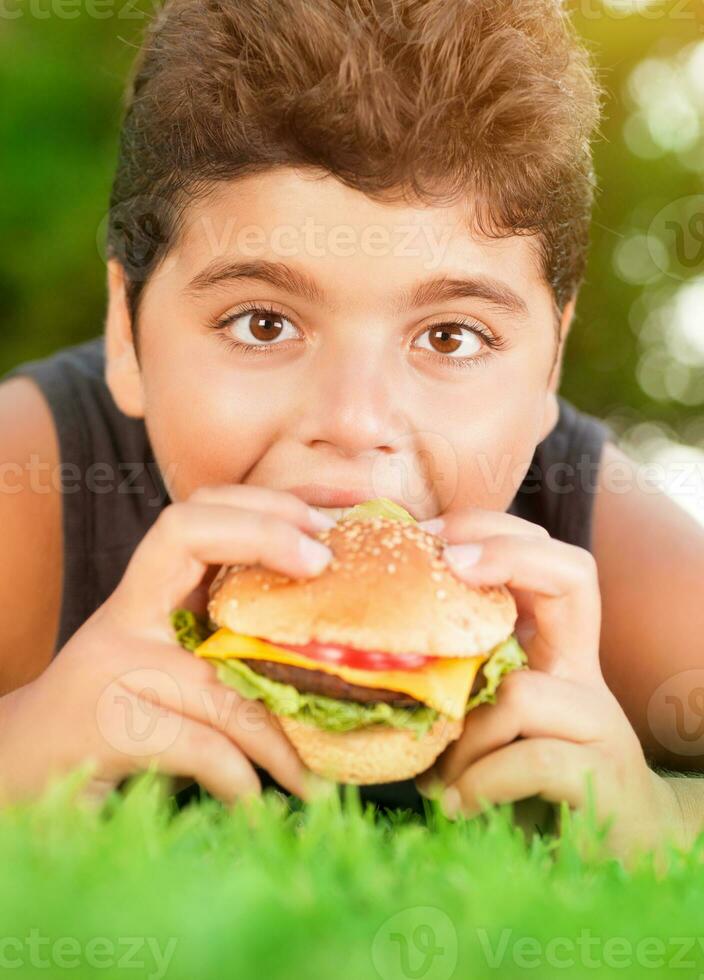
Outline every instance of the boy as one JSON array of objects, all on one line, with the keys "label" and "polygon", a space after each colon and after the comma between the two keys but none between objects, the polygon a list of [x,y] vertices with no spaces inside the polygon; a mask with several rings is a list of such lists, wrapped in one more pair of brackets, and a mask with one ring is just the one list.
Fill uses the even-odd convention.
[{"label": "boy", "polygon": [[[447,560],[471,582],[504,582],[515,592],[520,611],[519,632],[532,669],[508,678],[497,704],[473,711],[462,735],[420,785],[443,784],[448,812],[537,794],[582,806],[587,772],[594,777],[600,815],[611,817],[614,851],[692,839],[702,820],[697,783],[655,776],[645,759],[682,765],[666,748],[669,719],[661,710],[655,739],[649,702],[663,679],[698,664],[691,643],[703,618],[696,583],[704,566],[704,532],[661,494],[647,491],[599,422],[557,396],[562,357],[585,265],[593,184],[589,139],[597,123],[600,98],[592,69],[557,0],[406,0],[391,9],[380,0],[286,0],[273,4],[171,0],[158,15],[138,59],[124,119],[109,222],[106,337],[20,368],[0,387],[1,453],[15,468],[0,505],[5,537],[0,564],[0,595],[6,614],[0,650],[0,783],[5,800],[35,794],[51,776],[90,758],[96,766],[91,788],[99,794],[153,760],[166,772],[191,776],[226,801],[259,789],[261,770],[291,792],[307,797],[314,783],[267,712],[234,702],[207,665],[176,648],[167,616],[179,604],[203,607],[206,586],[218,564],[259,561],[292,575],[317,575],[332,556],[311,536],[332,519],[324,511],[380,495],[393,498],[448,539]],[[406,802],[409,788],[389,784],[375,798]],[[158,707],[144,729],[134,725],[146,699]]]}]

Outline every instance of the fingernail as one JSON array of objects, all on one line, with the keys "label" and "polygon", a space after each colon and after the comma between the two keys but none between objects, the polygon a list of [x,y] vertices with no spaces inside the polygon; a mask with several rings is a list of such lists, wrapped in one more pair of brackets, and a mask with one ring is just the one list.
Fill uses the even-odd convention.
[{"label": "fingernail", "polygon": [[444,549],[443,556],[448,564],[459,571],[469,568],[477,564],[481,558],[483,550],[482,546],[478,544],[473,543],[469,544],[450,546]]},{"label": "fingernail", "polygon": [[316,530],[321,531],[328,530],[335,526],[337,522],[328,515],[323,514],[311,507],[309,509],[310,520],[312,525]]},{"label": "fingernail", "polygon": [[439,534],[445,529],[445,521],[441,518],[436,518],[421,522],[420,521],[419,527],[432,534]]},{"label": "fingernail", "polygon": [[459,813],[462,804],[460,792],[454,787],[450,787],[446,789],[441,798],[441,805],[445,813],[449,817],[454,817]]},{"label": "fingernail", "polygon": [[322,571],[326,567],[333,557],[332,551],[326,546],[310,537],[303,535],[300,540],[300,554],[303,561],[308,570],[315,574]]}]

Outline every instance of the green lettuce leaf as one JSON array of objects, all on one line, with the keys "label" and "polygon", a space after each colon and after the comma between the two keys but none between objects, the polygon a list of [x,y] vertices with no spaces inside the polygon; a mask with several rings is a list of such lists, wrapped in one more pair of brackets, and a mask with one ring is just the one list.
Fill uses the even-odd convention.
[{"label": "green lettuce leaf", "polygon": [[376,724],[413,731],[418,737],[426,733],[438,716],[438,712],[424,704],[412,709],[398,708],[382,702],[364,704],[356,702],[330,698],[322,695],[299,691],[291,685],[272,680],[257,673],[239,660],[220,660],[208,658],[215,665],[219,681],[235,689],[244,698],[262,700],[273,714],[287,716],[308,724],[312,724],[329,731],[343,732]]},{"label": "green lettuce leaf", "polygon": [[209,626],[207,618],[183,608],[172,611],[170,618],[177,640],[182,647],[192,652],[214,632]]},{"label": "green lettuce leaf", "polygon": [[405,509],[388,498],[381,497],[355,505],[341,520],[363,520],[381,517],[406,523],[417,523],[416,519]]},{"label": "green lettuce leaf", "polygon": [[[236,690],[244,698],[262,700],[273,714],[286,715],[330,731],[343,732],[375,724],[381,724],[413,731],[419,736],[427,732],[440,714],[425,704],[414,709],[396,708],[382,702],[363,704],[300,691],[293,686],[264,677],[239,660],[224,660],[208,658],[215,667],[219,681]],[[485,684],[467,703],[466,712],[482,703],[494,703],[500,681],[509,673],[526,665],[526,655],[513,635],[493,649],[483,668]],[[171,616],[178,641],[186,650],[193,651],[211,634],[206,618],[185,609],[178,609]]]},{"label": "green lettuce leaf", "polygon": [[[234,689],[245,698],[262,700],[271,712],[278,715],[285,715],[330,731],[344,732],[374,724],[384,724],[392,727],[412,730],[419,736],[427,732],[439,715],[437,711],[425,705],[412,709],[396,708],[383,702],[365,704],[299,691],[293,686],[273,680],[257,673],[247,665],[236,659],[223,661],[213,658],[219,680]],[[526,665],[526,656],[513,635],[494,649],[483,667],[486,684],[467,702],[466,713],[479,704],[495,702],[497,687],[507,674]]]},{"label": "green lettuce leaf", "polygon": [[[382,702],[364,704],[300,692],[293,686],[272,680],[257,673],[240,661],[208,658],[214,665],[220,681],[236,690],[245,698],[262,700],[273,714],[286,715],[331,731],[341,732],[376,724],[412,730],[419,736],[427,732],[438,716],[438,712],[424,704],[414,709],[397,708]],[[171,613],[171,620],[179,645],[192,652],[214,631],[209,628],[207,618],[185,609],[177,609]]]},{"label": "green lettuce leaf", "polygon": [[476,694],[468,699],[465,713],[482,703],[494,703],[496,699],[496,692],[500,683],[507,674],[517,669],[521,669],[527,665],[527,658],[516,637],[513,635],[493,649],[488,659],[484,664],[482,668],[486,683]]}]

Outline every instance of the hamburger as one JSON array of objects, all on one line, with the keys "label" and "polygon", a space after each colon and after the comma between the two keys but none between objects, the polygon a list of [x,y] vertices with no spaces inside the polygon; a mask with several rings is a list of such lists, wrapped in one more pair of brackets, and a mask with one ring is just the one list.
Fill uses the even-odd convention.
[{"label": "hamburger", "polygon": [[222,567],[210,586],[207,618],[179,609],[171,617],[180,644],[215,665],[219,680],[246,698],[264,701],[310,770],[341,783],[374,784],[405,780],[427,769],[448,744],[460,735],[466,713],[480,703],[492,701],[502,677],[525,664],[525,656],[513,632],[518,612],[512,595],[505,586],[473,587],[459,580],[441,557],[446,541],[420,528],[409,513],[384,497],[354,507],[331,528],[315,536],[333,551],[333,559],[318,577],[297,580],[257,564]]}]

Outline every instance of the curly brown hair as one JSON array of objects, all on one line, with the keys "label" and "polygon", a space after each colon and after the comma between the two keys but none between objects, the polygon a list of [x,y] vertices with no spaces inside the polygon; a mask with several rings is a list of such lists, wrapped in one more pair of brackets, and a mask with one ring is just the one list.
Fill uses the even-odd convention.
[{"label": "curly brown hair", "polygon": [[560,0],[167,0],[149,26],[128,84],[107,232],[107,252],[125,266],[129,309],[135,322],[144,284],[178,239],[187,205],[206,196],[214,184],[280,166],[317,168],[378,201],[417,200],[427,204],[471,200],[477,230],[492,237],[520,234],[536,235],[543,275],[559,311],[576,292],[584,276],[595,183],[590,145],[601,116],[601,91],[589,53],[579,39]]}]

